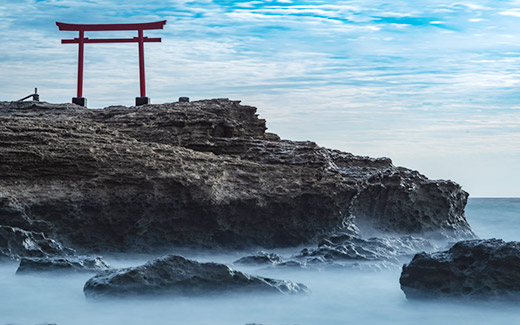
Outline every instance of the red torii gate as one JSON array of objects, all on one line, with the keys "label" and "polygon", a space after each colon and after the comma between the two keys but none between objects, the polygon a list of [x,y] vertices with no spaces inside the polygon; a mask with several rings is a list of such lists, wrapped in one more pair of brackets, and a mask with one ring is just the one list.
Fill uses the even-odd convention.
[{"label": "red torii gate", "polygon": [[[72,102],[79,105],[86,106],[86,98],[83,97],[83,75],[84,43],[126,43],[137,42],[139,51],[140,92],[140,97],[136,97],[136,106],[142,105],[151,103],[149,99],[146,95],[145,80],[144,51],[144,42],[161,42],[161,38],[150,38],[142,36],[144,30],[162,29],[167,21],[162,21],[147,23],[123,24],[72,24],[57,22],[56,23],[60,31],[79,31],[79,37],[72,39],[63,39],[61,44],[79,44],[78,63],[77,97],[72,98]],[[85,31],[128,31],[133,30],[139,31],[137,37],[122,39],[91,39],[84,37]]]}]

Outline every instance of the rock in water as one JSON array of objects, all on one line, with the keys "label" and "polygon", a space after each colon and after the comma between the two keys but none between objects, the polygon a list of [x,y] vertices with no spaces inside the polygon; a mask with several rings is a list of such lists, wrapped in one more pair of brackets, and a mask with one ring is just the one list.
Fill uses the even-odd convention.
[{"label": "rock in water", "polygon": [[16,272],[18,274],[22,273],[41,272],[99,272],[109,270],[110,268],[106,262],[101,257],[79,256],[73,257],[65,257],[43,258],[22,258],[19,266]]},{"label": "rock in water", "polygon": [[408,298],[431,298],[452,297],[475,298],[511,298],[516,299],[520,298],[520,242],[507,242],[497,239],[471,240],[458,242],[448,250],[431,254],[423,253],[417,254],[408,265],[404,265],[400,279],[401,288]]},{"label": "rock in water", "polygon": [[239,259],[233,262],[233,264],[242,265],[275,265],[283,262],[281,256],[275,253],[271,253],[260,251],[252,255],[246,256]]},{"label": "rock in water", "polygon": [[370,261],[381,260],[386,260],[397,261],[401,257],[412,255],[421,250],[427,250],[431,251],[435,246],[430,242],[424,239],[410,236],[396,237],[384,236],[377,238],[372,238],[364,239],[352,234],[347,233],[337,234],[326,239],[322,239],[318,244],[318,248],[305,248],[295,257],[307,259],[311,258],[315,261],[332,262],[350,260]]},{"label": "rock in water", "polygon": [[238,248],[262,247],[269,248],[315,244],[319,239],[355,225],[365,233],[372,231],[459,239],[473,236],[463,214],[468,195],[455,182],[430,180],[417,172],[394,166],[390,159],[362,157],[321,147],[312,142],[288,141],[266,132],[265,120],[257,118],[256,108],[225,99],[128,107],[121,106],[90,110],[78,106],[28,102],[0,102],[0,224],[40,233],[83,251],[145,251],[176,246]]},{"label": "rock in water", "polygon": [[95,276],[87,281],[84,287],[84,292],[87,297],[118,296],[161,295],[167,294],[172,295],[191,295],[212,294],[232,292],[258,292],[292,294],[305,293],[310,292],[305,285],[286,281],[272,279],[249,275],[232,269],[225,265],[214,263],[201,263],[174,255],[169,255],[151,261],[141,266],[104,272]]},{"label": "rock in water", "polygon": [[16,258],[25,257],[40,257],[61,256],[65,256],[74,254],[74,250],[63,246],[61,243],[49,238],[40,232],[33,232],[14,227],[0,225],[0,257]]}]

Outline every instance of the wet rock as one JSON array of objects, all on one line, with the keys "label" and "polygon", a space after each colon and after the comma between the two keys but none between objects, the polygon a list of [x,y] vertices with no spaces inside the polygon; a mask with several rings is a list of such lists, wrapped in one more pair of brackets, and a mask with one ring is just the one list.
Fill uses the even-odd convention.
[{"label": "wet rock", "polygon": [[0,225],[0,257],[14,258],[27,257],[40,257],[65,256],[74,254],[74,250],[63,246],[62,244],[50,238],[46,237],[43,233],[27,231],[19,228]]},{"label": "wet rock", "polygon": [[282,258],[280,255],[273,253],[268,253],[263,251],[259,251],[252,255],[241,258],[233,262],[233,264],[242,265],[274,265],[279,264],[283,262]]},{"label": "wet rock", "polygon": [[305,263],[293,260],[289,260],[289,261],[282,262],[275,264],[278,267],[297,268],[305,267]]},{"label": "wet rock", "polygon": [[231,292],[257,292],[291,294],[308,293],[308,288],[304,285],[291,282],[254,276],[233,270],[226,265],[214,263],[201,263],[174,255],[169,255],[151,261],[141,266],[109,271],[95,276],[87,281],[84,287],[84,292],[87,297],[121,296],[156,295],[198,295],[217,294]]},{"label": "wet rock", "polygon": [[256,266],[275,267],[279,268],[281,267],[294,268],[306,268],[307,265],[307,261],[288,260],[284,260],[281,256],[275,253],[268,253],[263,251],[259,251],[253,255],[243,257],[233,262],[233,264],[237,265],[246,266]]},{"label": "wet rock", "polygon": [[252,247],[289,247],[315,243],[320,239],[356,224],[365,235],[372,231],[449,238],[466,238],[474,236],[463,215],[468,194],[452,181],[433,181],[417,172],[394,166],[390,159],[364,157],[321,147],[314,142],[281,140],[275,135],[266,132],[266,122],[256,114],[256,108],[225,99],[133,107],[117,106],[94,110],[66,104],[0,102],[0,225],[44,233],[66,245],[86,252],[121,251],[147,251],[178,246],[245,249]]},{"label": "wet rock", "polygon": [[351,260],[374,260],[387,259],[395,256],[393,248],[387,245],[377,238],[363,239],[349,235],[342,235],[338,236],[334,236],[329,239],[322,240],[319,244],[317,248],[312,249],[304,248],[298,257],[319,257],[324,261]]},{"label": "wet rock", "polygon": [[520,242],[505,242],[499,239],[491,239],[487,240],[471,240],[458,242],[448,250],[429,254],[425,253],[417,254],[408,265],[404,265],[400,279],[401,288],[409,299],[422,298],[435,298],[456,297],[486,299],[495,298],[516,299],[520,298]]},{"label": "wet rock", "polygon": [[249,256],[243,257],[233,263],[239,265],[297,268],[313,269],[338,268],[367,271],[376,271],[392,269],[399,269],[404,261],[409,261],[417,252],[438,250],[440,247],[444,247],[444,243],[437,242],[419,237],[407,236],[398,237],[390,236],[374,237],[366,239],[361,237],[353,231],[336,234],[320,241],[317,247],[305,248],[297,254],[287,258],[283,258],[278,254],[261,251]]},{"label": "wet rock", "polygon": [[98,272],[105,271],[110,269],[109,265],[100,257],[80,256],[76,256],[72,257],[37,258],[22,258],[19,266],[16,272],[18,274],[22,273],[43,272]]},{"label": "wet rock", "polygon": [[377,237],[365,239],[350,233],[341,233],[320,241],[317,248],[304,248],[296,258],[305,260],[306,264],[334,263],[344,261],[385,261],[400,264],[400,259],[411,255],[423,250],[432,251],[436,246],[426,239],[409,236],[397,237]]}]

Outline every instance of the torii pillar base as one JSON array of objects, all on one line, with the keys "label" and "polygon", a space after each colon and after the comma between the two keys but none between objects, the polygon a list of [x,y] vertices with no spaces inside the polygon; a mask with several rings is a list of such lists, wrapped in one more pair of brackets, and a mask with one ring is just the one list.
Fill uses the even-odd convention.
[{"label": "torii pillar base", "polygon": [[136,97],[135,102],[136,102],[136,106],[140,106],[150,104],[151,102],[149,97]]},{"label": "torii pillar base", "polygon": [[78,105],[86,107],[87,105],[87,99],[84,97],[73,97],[72,99],[72,103]]}]

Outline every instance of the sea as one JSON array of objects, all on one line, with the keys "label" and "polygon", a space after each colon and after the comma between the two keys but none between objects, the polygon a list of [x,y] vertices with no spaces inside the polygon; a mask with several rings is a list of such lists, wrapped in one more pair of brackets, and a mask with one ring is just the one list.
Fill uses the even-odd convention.
[{"label": "sea", "polygon": [[[341,268],[314,270],[253,267],[237,268],[253,274],[305,283],[311,290],[312,294],[300,296],[268,295],[226,295],[206,297],[169,297],[138,299],[88,300],[83,293],[83,285],[93,274],[44,275],[40,274],[16,275],[17,262],[5,262],[0,265],[0,324],[15,324],[24,325],[45,324],[76,325],[109,324],[141,325],[145,324],[214,325],[297,325],[381,324],[520,324],[520,309],[517,304],[504,302],[433,301],[408,301],[399,286],[400,270],[360,271]],[[466,216],[475,233],[481,238],[501,238],[507,241],[520,240],[520,198],[470,198],[466,211]],[[204,252],[192,252],[189,256],[201,261],[214,261],[230,264],[245,253],[211,254]],[[107,263],[117,267],[139,265],[156,256],[106,256]]]}]

